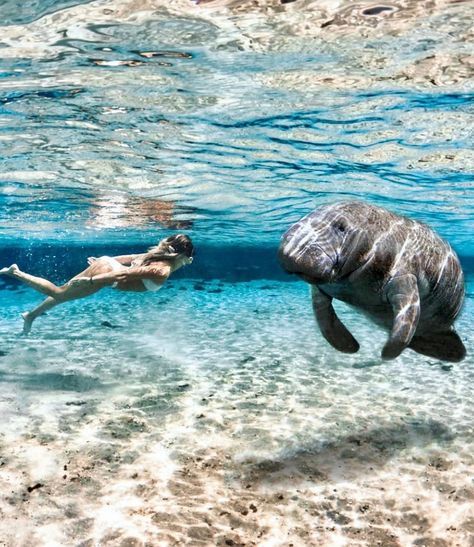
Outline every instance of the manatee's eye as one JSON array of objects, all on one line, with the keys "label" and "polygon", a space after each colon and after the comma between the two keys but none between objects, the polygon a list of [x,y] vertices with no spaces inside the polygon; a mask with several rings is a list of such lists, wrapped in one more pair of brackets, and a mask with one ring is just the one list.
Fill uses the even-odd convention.
[{"label": "manatee's eye", "polygon": [[335,223],[335,226],[334,226],[337,231],[343,233],[346,231],[346,227],[344,223],[341,221],[339,221]]}]

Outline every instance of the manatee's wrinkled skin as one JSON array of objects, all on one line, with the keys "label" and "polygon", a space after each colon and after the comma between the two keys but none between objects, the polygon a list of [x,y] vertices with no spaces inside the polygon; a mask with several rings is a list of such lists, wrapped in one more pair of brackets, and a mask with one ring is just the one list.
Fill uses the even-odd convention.
[{"label": "manatee's wrinkled skin", "polygon": [[312,285],[312,300],[315,317],[324,337],[337,350],[348,353],[358,352],[359,344],[338,318],[332,305],[332,299],[340,300],[364,312],[369,318],[389,331],[389,337],[382,351],[382,359],[394,359],[407,347],[421,354],[447,361],[457,362],[464,358],[466,350],[452,325],[460,311],[464,296],[464,277],[459,260],[450,246],[425,225],[364,202],[352,201],[322,206],[293,225],[283,236],[278,253],[281,264],[286,271],[296,274]]}]

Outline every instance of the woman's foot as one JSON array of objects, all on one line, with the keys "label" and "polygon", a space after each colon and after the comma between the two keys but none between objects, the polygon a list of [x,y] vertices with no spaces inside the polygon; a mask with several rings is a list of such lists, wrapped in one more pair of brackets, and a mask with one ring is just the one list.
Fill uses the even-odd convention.
[{"label": "woman's foot", "polygon": [[13,275],[18,272],[20,271],[18,266],[15,264],[13,264],[9,267],[5,267],[1,269],[0,270],[0,274],[7,275]]},{"label": "woman's foot", "polygon": [[23,333],[24,335],[28,335],[30,333],[34,319],[29,312],[20,313],[24,321],[23,328]]}]

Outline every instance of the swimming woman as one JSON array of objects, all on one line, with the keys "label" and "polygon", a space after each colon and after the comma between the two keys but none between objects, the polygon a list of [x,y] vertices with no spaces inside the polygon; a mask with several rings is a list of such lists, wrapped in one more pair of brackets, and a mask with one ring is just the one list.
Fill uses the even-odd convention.
[{"label": "swimming woman", "polygon": [[183,266],[192,262],[193,246],[190,238],[182,233],[164,239],[145,253],[141,254],[117,256],[113,257],[105,256],[98,258],[90,257],[88,261],[89,267],[74,277],[64,285],[58,286],[48,280],[22,272],[16,264],[6,268],[0,269],[0,273],[19,280],[41,293],[48,296],[39,306],[30,311],[23,313],[24,326],[23,330],[24,334],[28,334],[35,319],[57,305],[69,301],[86,297],[91,295],[106,287],[111,287],[123,291],[136,292],[155,291],[161,288],[171,273]]}]

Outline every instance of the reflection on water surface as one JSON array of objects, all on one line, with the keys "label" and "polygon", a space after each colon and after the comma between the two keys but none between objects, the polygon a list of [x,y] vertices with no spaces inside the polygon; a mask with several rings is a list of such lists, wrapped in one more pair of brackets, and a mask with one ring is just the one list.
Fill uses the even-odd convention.
[{"label": "reflection on water surface", "polygon": [[[468,217],[472,209],[471,177],[472,165],[472,60],[470,2],[405,2],[373,3],[332,1],[283,3],[277,2],[136,2],[122,1],[58,7],[54,14],[44,15],[48,3],[24,4],[35,16],[29,24],[3,26],[0,91],[2,148],[0,199],[10,207],[1,214],[8,228],[2,235],[58,239],[57,219],[67,219],[67,238],[124,238],[144,239],[143,224],[132,211],[129,221],[98,225],[84,235],[82,226],[91,214],[88,200],[98,201],[111,190],[124,193],[123,199],[168,201],[179,212],[176,223],[193,223],[199,238],[208,239],[276,242],[282,229],[314,205],[341,196],[360,196],[429,221],[465,253],[470,244]],[[22,202],[28,194],[47,198],[34,206],[41,221],[41,231],[23,218]],[[71,193],[87,196],[82,206],[78,197],[48,208],[49,195]],[[430,206],[419,208],[420,199]]]}]

